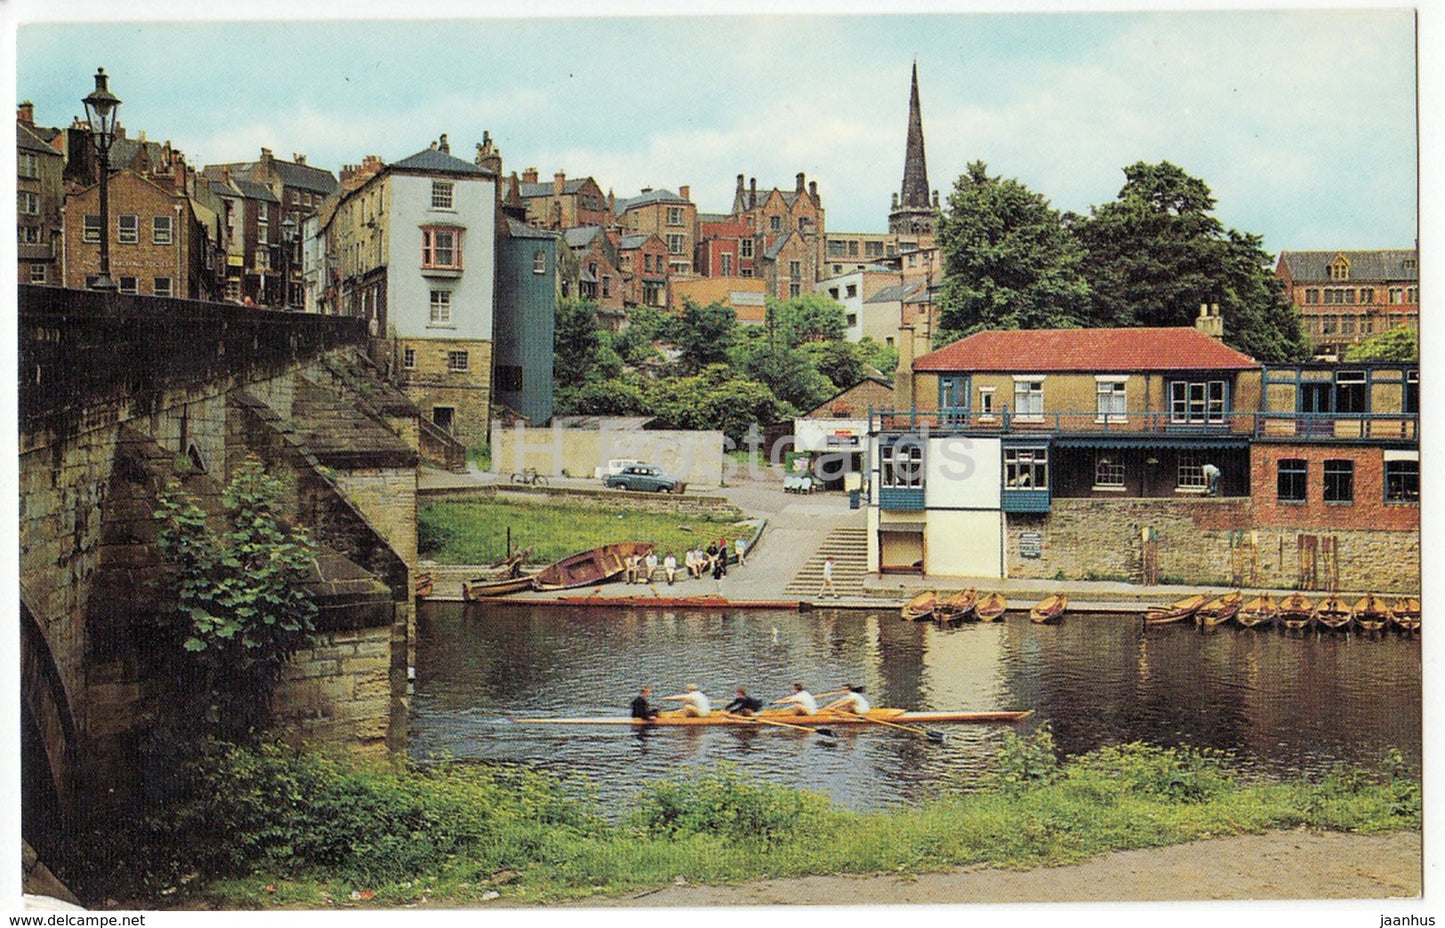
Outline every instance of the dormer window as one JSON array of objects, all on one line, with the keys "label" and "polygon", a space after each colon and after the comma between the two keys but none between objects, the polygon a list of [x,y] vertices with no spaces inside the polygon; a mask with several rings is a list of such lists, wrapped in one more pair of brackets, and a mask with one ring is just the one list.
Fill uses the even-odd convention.
[{"label": "dormer window", "polygon": [[1330,279],[1335,280],[1344,280],[1349,279],[1350,265],[1349,261],[1341,254],[1333,260],[1328,267],[1328,271]]}]

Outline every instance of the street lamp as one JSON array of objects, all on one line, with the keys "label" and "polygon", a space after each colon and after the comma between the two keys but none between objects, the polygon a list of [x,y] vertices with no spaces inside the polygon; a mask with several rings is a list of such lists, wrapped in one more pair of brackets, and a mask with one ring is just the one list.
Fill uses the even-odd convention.
[{"label": "street lamp", "polygon": [[283,305],[288,309],[292,307],[291,294],[291,265],[297,228],[297,224],[294,218],[288,215],[281,224],[283,243]]},{"label": "street lamp", "polygon": [[108,77],[102,68],[98,68],[95,78],[95,90],[83,100],[91,130],[93,143],[99,155],[100,213],[100,274],[90,287],[95,290],[112,291],[118,288],[110,276],[108,200],[109,153],[114,142],[118,107],[122,101],[108,91]]}]

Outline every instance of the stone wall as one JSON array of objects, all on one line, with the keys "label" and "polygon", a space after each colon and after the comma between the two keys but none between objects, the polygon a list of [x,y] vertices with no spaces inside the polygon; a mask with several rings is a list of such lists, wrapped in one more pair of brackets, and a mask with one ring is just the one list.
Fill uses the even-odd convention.
[{"label": "stone wall", "polygon": [[[1414,531],[1348,529],[1331,532],[1316,528],[1256,527],[1248,499],[1160,500],[1054,500],[1050,514],[1010,514],[1007,519],[1007,563],[1010,578],[1139,580],[1142,561],[1142,530],[1147,526],[1155,530],[1159,582],[1205,585],[1229,585],[1232,577],[1231,538],[1237,543],[1257,540],[1256,553],[1250,557],[1244,585],[1278,589],[1293,589],[1299,582],[1299,535],[1336,538],[1339,546],[1339,588],[1346,591],[1418,592],[1421,579],[1419,533]],[[1042,534],[1041,558],[1021,557],[1021,534],[1029,532]],[[1323,560],[1319,565],[1320,585],[1325,583]]]},{"label": "stone wall", "polygon": [[284,669],[274,697],[278,727],[287,741],[297,746],[307,743],[349,744],[366,753],[383,753],[386,749],[392,709],[391,658],[391,635],[389,627],[324,632],[318,635],[316,644],[295,654]]},{"label": "stone wall", "polygon": [[692,494],[654,494],[625,491],[521,486],[480,486],[475,488],[418,490],[418,497],[424,500],[462,500],[482,498],[498,498],[526,502],[561,504],[576,508],[616,510],[621,509],[649,512],[667,512],[709,516],[721,520],[742,520],[746,515],[724,497]]},{"label": "stone wall", "polygon": [[646,430],[614,430],[575,428],[528,428],[521,423],[511,426],[494,424],[491,431],[492,472],[507,474],[534,467],[541,475],[591,477],[611,459],[627,458],[647,461],[691,484],[717,487],[722,483],[724,436],[720,431]]}]

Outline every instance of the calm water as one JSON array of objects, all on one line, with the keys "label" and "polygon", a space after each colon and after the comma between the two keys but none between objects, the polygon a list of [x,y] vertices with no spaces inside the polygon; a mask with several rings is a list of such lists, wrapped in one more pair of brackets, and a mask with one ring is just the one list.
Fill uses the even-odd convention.
[{"label": "calm water", "polygon": [[1388,636],[1299,635],[1225,628],[1203,633],[1186,624],[1144,630],[1138,618],[1072,615],[1056,626],[1036,626],[1023,617],[941,631],[931,624],[899,621],[896,612],[730,613],[599,608],[493,607],[428,602],[420,608],[416,690],[411,721],[411,751],[420,759],[443,755],[517,763],[588,777],[605,800],[622,800],[641,783],[726,761],[757,777],[825,792],[842,804],[864,809],[921,798],[946,779],[985,770],[1009,727],[950,724],[944,744],[889,729],[839,730],[836,746],[812,735],[780,729],[665,729],[638,733],[629,727],[521,726],[508,721],[515,716],[621,716],[643,682],[661,697],[696,682],[718,703],[740,684],[767,700],[784,696],[796,678],[818,693],[861,682],[875,705],[972,710],[1033,708],[1036,714],[1018,732],[1050,720],[1058,748],[1069,755],[1134,740],[1229,750],[1249,770],[1271,774],[1319,772],[1340,761],[1374,764],[1388,747],[1398,747],[1417,771],[1422,751],[1420,641]]}]

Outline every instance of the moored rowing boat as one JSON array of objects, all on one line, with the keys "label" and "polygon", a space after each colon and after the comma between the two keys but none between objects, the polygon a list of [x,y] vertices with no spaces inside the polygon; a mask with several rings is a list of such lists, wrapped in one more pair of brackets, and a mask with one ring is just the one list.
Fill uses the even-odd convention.
[{"label": "moored rowing boat", "polygon": [[1057,621],[1067,608],[1067,598],[1061,594],[1054,594],[1034,605],[1030,612],[1030,618],[1032,622],[1043,624]]},{"label": "moored rowing boat", "polygon": [[1203,627],[1213,627],[1223,623],[1234,617],[1240,610],[1243,600],[1242,591],[1235,591],[1223,595],[1211,601],[1198,609],[1195,617],[1197,623]]},{"label": "moored rowing boat", "polygon": [[942,599],[935,605],[934,618],[940,622],[963,621],[969,618],[975,611],[979,596],[977,589],[969,588]]},{"label": "moored rowing boat", "polygon": [[894,708],[876,708],[862,716],[846,712],[822,710],[812,715],[798,715],[778,710],[767,710],[753,717],[714,712],[704,717],[688,716],[680,712],[664,712],[649,720],[628,717],[562,718],[520,718],[512,720],[517,724],[548,725],[648,725],[666,727],[744,727],[757,724],[757,720],[780,721],[793,725],[810,727],[845,725],[866,725],[881,721],[897,723],[934,724],[943,723],[1011,723],[1027,718],[1034,710],[973,712],[953,711],[927,711],[917,712]]},{"label": "moored rowing boat", "polygon": [[645,542],[622,542],[603,546],[571,555],[546,567],[533,578],[533,588],[540,591],[567,589],[602,583],[623,573],[627,557],[642,557],[653,551],[655,545]]},{"label": "moored rowing boat", "polygon": [[1332,593],[1319,602],[1315,607],[1312,616],[1317,624],[1332,630],[1347,630],[1351,622],[1351,610],[1338,593]]},{"label": "moored rowing boat", "polygon": [[1150,606],[1146,612],[1145,619],[1146,624],[1153,625],[1165,624],[1179,621],[1192,617],[1206,601],[1206,594],[1196,594],[1167,605],[1158,605]]},{"label": "moored rowing boat", "polygon": [[1252,627],[1273,622],[1278,615],[1279,609],[1273,598],[1267,593],[1262,593],[1242,606],[1236,616],[1236,622],[1245,627]]},{"label": "moored rowing boat", "polygon": [[1368,631],[1378,631],[1394,621],[1393,612],[1383,599],[1369,592],[1365,597],[1356,602],[1351,613],[1353,621],[1362,629]]},{"label": "moored rowing boat", "polygon": [[1001,593],[996,591],[988,594],[979,601],[975,609],[975,614],[980,622],[992,622],[999,618],[1007,609],[1007,601]]},{"label": "moored rowing boat", "polygon": [[1292,630],[1306,629],[1312,621],[1313,611],[1313,603],[1299,592],[1294,592],[1279,605],[1278,620],[1285,629]]},{"label": "moored rowing boat", "polygon": [[1393,623],[1403,631],[1415,631],[1420,629],[1421,623],[1421,604],[1419,599],[1415,597],[1402,597],[1395,600],[1392,609]]},{"label": "moored rowing boat", "polygon": [[476,579],[470,582],[463,582],[463,594],[465,600],[475,602],[506,595],[510,593],[533,589],[533,576],[528,574],[515,577],[509,577],[497,580]]},{"label": "moored rowing boat", "polygon": [[918,594],[901,608],[901,618],[907,620],[920,621],[929,619],[933,617],[937,603],[937,593],[932,591],[927,591]]}]

